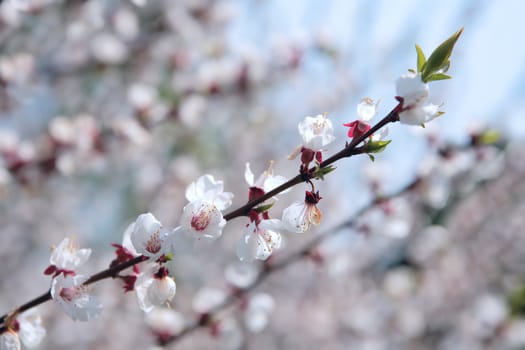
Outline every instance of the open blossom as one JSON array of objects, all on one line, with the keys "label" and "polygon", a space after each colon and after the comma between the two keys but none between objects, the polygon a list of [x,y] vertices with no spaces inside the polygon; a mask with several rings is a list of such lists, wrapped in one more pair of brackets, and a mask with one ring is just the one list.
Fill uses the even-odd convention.
[{"label": "open blossom", "polygon": [[352,122],[346,123],[342,125],[349,127],[348,134],[347,132],[348,137],[358,137],[364,134],[369,131],[371,127],[368,122],[376,115],[377,109],[377,104],[370,98],[366,97],[361,100],[357,107],[357,111],[358,119]]},{"label": "open blossom", "polygon": [[307,116],[303,121],[299,123],[298,128],[300,134],[303,140],[303,147],[318,151],[322,150],[336,139],[333,133],[333,126],[331,121],[326,116],[321,114],[314,117]]},{"label": "open blossom", "polygon": [[50,266],[46,269],[45,274],[54,274],[56,275],[63,272],[74,274],[74,270],[85,263],[89,258],[91,253],[91,249],[79,249],[75,240],[68,238],[64,238],[62,242],[58,246],[53,249],[50,259]]},{"label": "open blossom", "polygon": [[164,305],[172,300],[176,293],[176,284],[173,278],[168,275],[168,271],[165,267],[159,266],[155,264],[150,266],[142,273],[138,277],[135,283],[135,289],[139,306],[144,312],[149,312],[155,307]]},{"label": "open blossom", "polygon": [[192,307],[193,311],[199,314],[207,314],[211,312],[216,308],[223,304],[227,298],[227,294],[223,290],[211,287],[201,287],[194,295],[192,301]]},{"label": "open blossom", "polygon": [[302,144],[296,148],[292,154],[287,158],[294,159],[301,151],[302,155],[302,163],[307,164],[314,159],[314,155],[320,162],[322,158],[321,152],[331,143],[335,140],[334,132],[332,122],[324,115],[318,115],[315,117],[308,116],[298,124],[298,130],[302,138]]},{"label": "open blossom", "polygon": [[97,298],[89,293],[88,287],[82,284],[85,280],[84,276],[77,275],[73,276],[69,275],[59,275],[53,279],[50,292],[53,300],[56,301],[73,320],[87,321],[96,318],[100,314],[102,307]]},{"label": "open blossom", "polygon": [[321,198],[318,192],[314,193],[306,190],[305,200],[302,202],[295,202],[288,207],[283,212],[282,221],[286,230],[296,233],[302,233],[306,231],[310,228],[311,224],[318,225],[322,218],[322,214],[316,205]]},{"label": "open blossom", "polygon": [[20,350],[21,348],[20,340],[18,335],[15,331],[11,330],[6,331],[0,334],[0,350]]},{"label": "open blossom", "polygon": [[413,72],[402,75],[396,82],[396,94],[403,99],[403,106],[402,110],[399,114],[400,122],[405,124],[414,125],[420,125],[430,121],[440,115],[439,106],[428,102],[429,90],[428,84],[424,83],[421,78],[421,75]]},{"label": "open blossom", "polygon": [[223,192],[223,185],[222,181],[217,181],[210,175],[204,175],[190,185],[186,191],[186,197],[190,202],[184,207],[180,222],[180,228],[176,228],[187,235],[198,239],[202,238],[212,240],[216,239],[222,235],[222,230],[226,223],[221,211],[230,206],[233,194],[228,192]]},{"label": "open blossom", "polygon": [[130,235],[130,239],[133,246],[137,253],[142,254],[153,260],[157,259],[163,254],[167,253],[167,244],[164,244],[167,235],[161,233],[162,224],[156,219],[154,215],[150,213],[140,214],[134,223]]},{"label": "open blossom", "polygon": [[266,260],[272,254],[274,250],[280,248],[281,242],[281,236],[279,232],[277,232],[283,228],[281,221],[276,219],[270,219],[266,220],[262,220],[259,222],[253,221],[247,228],[244,235],[237,243],[237,255],[241,261],[250,262],[256,259],[259,260]]},{"label": "open blossom", "polygon": [[18,316],[17,320],[19,324],[19,336],[22,343],[25,347],[30,348],[34,348],[38,346],[46,335],[46,331],[43,327],[41,318],[39,314],[33,309],[25,312]]},{"label": "open blossom", "polygon": [[247,329],[254,333],[258,333],[265,329],[269,322],[269,317],[275,306],[274,298],[270,295],[265,293],[260,293],[254,295],[249,299],[248,304],[245,310],[244,315],[244,321]]},{"label": "open blossom", "polygon": [[[270,166],[260,175],[256,182],[254,175],[251,170],[250,163],[246,163],[246,167],[244,176],[246,181],[250,187],[249,200],[255,199],[276,188],[286,182],[287,180],[285,177],[273,174],[273,162],[270,162]],[[281,192],[284,193],[285,191]]]},{"label": "open blossom", "polygon": [[219,209],[211,203],[206,201],[194,201],[196,202],[191,202],[185,206],[180,219],[180,229],[187,235],[192,236],[198,239],[204,238],[205,239],[214,240],[220,237],[223,229],[226,224],[226,221],[223,217]]},{"label": "open blossom", "polygon": [[37,347],[45,336],[46,332],[42,325],[41,319],[34,309],[31,309],[19,315],[18,314],[16,320],[12,319],[5,325],[8,330],[0,334],[0,350],[6,349],[13,350],[21,349],[21,344],[28,348],[33,348]]},{"label": "open blossom", "polygon": [[211,175],[207,174],[200,177],[189,185],[185,193],[186,197],[189,202],[200,201],[198,200],[211,202],[218,210],[224,210],[230,206],[232,202],[233,194],[229,192],[224,192],[224,186],[222,181],[213,179],[215,178]]},{"label": "open blossom", "polygon": [[174,336],[178,335],[185,327],[185,321],[184,316],[180,313],[174,310],[166,308],[157,308],[148,313],[145,317],[145,321],[148,326],[157,338],[161,342],[169,339]]}]

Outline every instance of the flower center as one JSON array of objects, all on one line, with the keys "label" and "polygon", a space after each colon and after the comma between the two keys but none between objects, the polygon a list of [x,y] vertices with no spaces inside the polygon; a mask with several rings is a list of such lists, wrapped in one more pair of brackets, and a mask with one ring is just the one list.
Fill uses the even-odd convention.
[{"label": "flower center", "polygon": [[201,231],[205,230],[209,223],[211,219],[211,215],[210,214],[214,207],[209,205],[203,204],[197,213],[192,217],[191,222],[191,227],[195,229],[197,231]]},{"label": "flower center", "polygon": [[322,134],[323,131],[326,124],[326,119],[322,119],[324,120],[316,120],[313,125],[313,133],[316,135]]},{"label": "flower center", "polygon": [[73,286],[69,288],[62,288],[59,294],[62,299],[67,301],[70,302],[76,299],[81,294],[81,290],[77,287]]},{"label": "flower center", "polygon": [[147,251],[154,254],[160,251],[161,249],[162,241],[160,237],[160,232],[158,231],[150,237],[145,248],[146,250]]}]

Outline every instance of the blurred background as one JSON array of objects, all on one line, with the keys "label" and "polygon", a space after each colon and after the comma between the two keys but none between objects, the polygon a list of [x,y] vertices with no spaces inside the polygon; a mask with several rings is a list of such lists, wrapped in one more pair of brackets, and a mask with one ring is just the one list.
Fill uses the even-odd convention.
[{"label": "blurred background", "polygon": [[[323,198],[319,205],[324,215],[322,225],[302,236],[284,236],[285,244],[275,258],[285,257],[350,217],[378,194],[390,194],[420,178],[425,185],[368,212],[357,227],[342,229],[315,250],[322,262],[303,259],[276,273],[221,316],[217,333],[202,328],[166,348],[286,349],[525,349],[525,305],[524,168],[525,46],[522,42],[524,2],[520,1],[407,1],[147,0],[5,0],[0,2],[0,308],[1,314],[47,290],[50,278],[41,274],[48,264],[50,247],[68,236],[75,236],[81,246],[94,249],[91,260],[81,271],[88,275],[105,268],[114,257],[110,242],[121,242],[124,230],[142,212],[151,211],[168,229],[176,226],[185,203],[184,190],[188,184],[206,172],[224,180],[226,190],[235,193],[233,209],[248,200],[243,168],[248,161],[257,177],[274,160],[274,173],[292,178],[300,163],[285,159],[301,141],[296,126],[305,116],[326,113],[333,122],[337,139],[325,154],[330,155],[344,145],[347,129],[340,125],[356,119],[356,107],[363,96],[380,100],[378,120],[395,106],[395,80],[416,64],[415,42],[428,54],[459,28],[465,28],[452,56],[451,80],[431,83],[431,100],[447,113],[423,128],[393,124],[389,129],[390,146],[372,162],[364,156],[338,162],[336,171],[317,184]],[[92,288],[106,306],[99,320],[86,323],[73,322],[50,302],[40,308],[48,334],[40,349],[143,349],[155,346],[154,321],[146,320],[132,293],[123,294],[117,281],[103,281]],[[195,319],[205,304],[228,294],[235,279],[256,275],[261,266],[238,265],[234,244],[242,235],[246,218],[230,221],[220,241],[175,258],[172,268],[179,289],[171,307],[180,322]],[[495,147],[467,147],[486,127],[498,129],[505,139]],[[303,197],[304,187],[282,196],[270,214],[280,218],[282,208]],[[262,306],[245,307],[252,300],[263,300]]]}]

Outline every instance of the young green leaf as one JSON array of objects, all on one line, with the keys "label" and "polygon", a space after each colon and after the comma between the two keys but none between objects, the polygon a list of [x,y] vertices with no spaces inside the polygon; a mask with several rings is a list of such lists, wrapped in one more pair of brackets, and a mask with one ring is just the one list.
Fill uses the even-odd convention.
[{"label": "young green leaf", "polygon": [[322,168],[319,167],[315,169],[314,174],[315,177],[321,180],[324,180],[324,176],[335,170],[336,168],[330,165],[331,166],[329,166]]},{"label": "young green leaf", "polygon": [[386,146],[392,141],[390,140],[386,140],[384,141],[371,141],[366,144],[366,148],[365,149],[366,153],[379,153],[385,150]]},{"label": "young green leaf", "polygon": [[422,72],[422,78],[424,82],[428,82],[428,78],[433,74],[439,71],[447,71],[449,64],[449,59],[453,50],[455,44],[462,33],[464,28],[462,28],[459,30],[437,47],[432,53],[426,62],[426,66],[424,68]]},{"label": "young green leaf", "polygon": [[255,210],[259,213],[263,213],[269,210],[274,204],[275,203],[273,203],[269,204],[261,205],[255,208]]},{"label": "young green leaf", "polygon": [[488,145],[492,145],[498,143],[502,138],[501,132],[497,130],[493,129],[489,129],[479,134],[476,138],[477,144]]},{"label": "young green leaf", "polygon": [[434,81],[442,80],[451,79],[452,77],[446,74],[442,73],[434,73],[427,78],[427,82]]},{"label": "young green leaf", "polygon": [[426,63],[426,58],[420,46],[416,44],[415,46],[417,54],[417,72],[419,73],[423,71],[425,63]]}]

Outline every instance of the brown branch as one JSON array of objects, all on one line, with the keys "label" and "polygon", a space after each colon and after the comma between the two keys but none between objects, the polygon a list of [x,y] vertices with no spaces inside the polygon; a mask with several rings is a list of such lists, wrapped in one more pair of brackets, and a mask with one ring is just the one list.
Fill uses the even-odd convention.
[{"label": "brown branch", "polygon": [[[103,279],[116,277],[118,273],[132,266],[142,262],[148,259],[147,257],[141,255],[134,258],[125,262],[111,267],[107,269],[97,273],[89,277],[82,285],[89,285]],[[4,315],[0,317],[0,323],[4,323],[9,316],[13,314],[18,314],[28,310],[41,304],[51,300],[51,290],[49,289],[48,291],[37,297],[20,306],[10,313]],[[0,327],[0,333],[5,331],[5,327]]]},{"label": "brown branch", "polygon": [[[356,137],[339,152],[324,161],[320,164],[320,168],[325,168],[331,164],[342,158],[348,157],[366,152],[363,147],[359,148],[358,145],[384,126],[391,122],[395,122],[399,120],[398,113],[403,103],[399,103],[392,111],[363,135]],[[257,205],[294,186],[302,182],[307,181],[315,177],[314,172],[315,168],[311,168],[306,174],[299,174],[285,183],[260,197],[249,202],[237,209],[225,215],[224,219],[228,221],[240,216],[248,215],[249,211]],[[93,275],[86,280],[82,285],[88,285],[107,278],[115,278],[120,271],[149,259],[141,255],[123,263],[111,267]],[[51,294],[49,290],[43,294],[20,306],[13,311],[0,317],[0,323],[3,324],[11,316],[21,313],[48,301],[51,300]],[[6,330],[7,324],[0,328],[0,333]],[[268,269],[280,269],[277,265]],[[196,324],[197,328],[200,325]],[[262,282],[258,280],[258,283]]]},{"label": "brown branch", "polygon": [[[358,137],[353,138],[351,142],[344,148],[340,151],[324,161],[320,164],[320,168],[324,168],[343,158],[350,157],[354,155],[363,153],[366,151],[362,148],[357,148],[357,146],[368,138],[374,133],[386,125],[399,120],[398,114],[403,103],[399,103],[395,108],[391,110],[387,116],[386,116],[369,130],[369,131]],[[250,210],[259,204],[292,187],[302,182],[308,181],[314,177],[313,172],[315,168],[311,168],[309,172],[305,174],[300,174],[289,180],[285,183],[276,188],[253,200],[248,202],[244,205],[235,210],[224,215],[224,218],[228,221],[236,217],[248,215]]]}]

